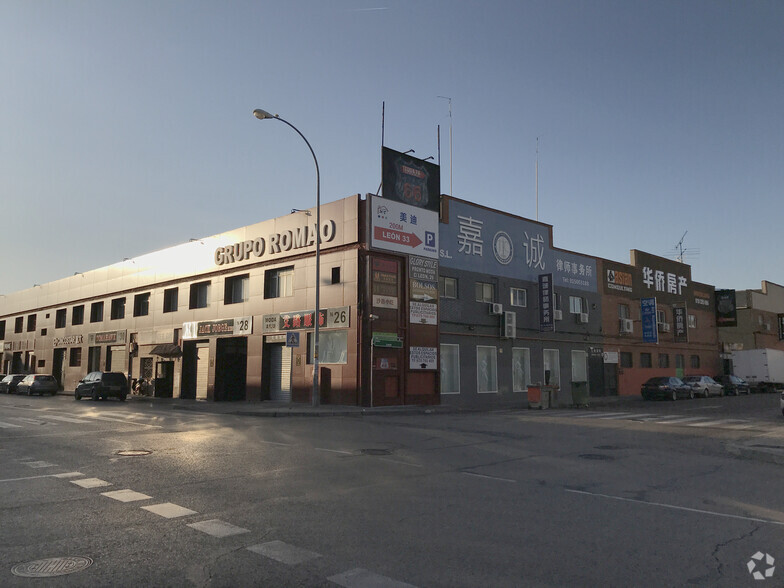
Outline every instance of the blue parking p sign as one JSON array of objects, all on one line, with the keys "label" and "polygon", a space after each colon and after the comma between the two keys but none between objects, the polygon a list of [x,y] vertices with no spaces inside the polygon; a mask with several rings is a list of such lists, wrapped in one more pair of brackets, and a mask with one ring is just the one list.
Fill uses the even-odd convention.
[{"label": "blue parking p sign", "polygon": [[286,332],[286,347],[299,347],[300,339],[300,332]]}]

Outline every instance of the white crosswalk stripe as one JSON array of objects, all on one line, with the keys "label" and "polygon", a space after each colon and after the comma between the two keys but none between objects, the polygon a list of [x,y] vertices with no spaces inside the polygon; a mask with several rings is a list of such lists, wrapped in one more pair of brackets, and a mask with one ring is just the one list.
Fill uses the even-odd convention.
[{"label": "white crosswalk stripe", "polygon": [[618,421],[623,420],[635,420],[653,424],[679,426],[698,428],[717,428],[733,430],[757,429],[764,430],[767,428],[761,423],[756,423],[747,419],[719,419],[709,416],[688,416],[675,414],[663,415],[657,415],[650,413],[635,413],[629,412],[625,413],[613,412],[590,412],[577,415],[570,415],[574,418]]}]

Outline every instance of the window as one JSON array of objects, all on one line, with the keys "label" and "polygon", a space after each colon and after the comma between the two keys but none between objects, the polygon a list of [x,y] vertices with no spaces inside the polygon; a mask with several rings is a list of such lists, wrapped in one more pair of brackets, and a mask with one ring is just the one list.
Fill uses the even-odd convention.
[{"label": "window", "polygon": [[37,315],[33,314],[27,316],[27,332],[34,332],[36,329]]},{"label": "window", "polygon": [[102,302],[91,303],[90,321],[91,323],[100,322],[103,320],[103,311],[104,303]]},{"label": "window", "polygon": [[697,324],[696,315],[690,314],[688,316],[688,327],[691,328],[697,328]]},{"label": "window", "polygon": [[460,373],[459,350],[459,345],[451,344],[442,344],[440,347],[440,388],[441,394],[460,394]]},{"label": "window", "polygon": [[620,368],[633,368],[633,354],[630,352],[620,352]]},{"label": "window", "polygon": [[545,349],[543,352],[543,357],[544,379],[546,385],[559,386],[560,384],[560,369],[559,350]]},{"label": "window", "polygon": [[631,319],[630,308],[628,304],[618,304],[618,317],[621,319]]},{"label": "window", "polygon": [[652,368],[652,358],[651,353],[647,353],[643,352],[644,353],[640,353],[640,367],[645,368]]},{"label": "window", "polygon": [[164,291],[163,312],[166,313],[173,312],[177,311],[178,305],[178,288],[174,288],[166,289]]},{"label": "window", "polygon": [[457,299],[457,279],[455,278],[443,276],[439,276],[439,293],[440,297],[444,298]]},{"label": "window", "polygon": [[190,291],[189,308],[191,309],[206,308],[208,305],[209,291],[210,281],[206,281],[190,285]]},{"label": "window", "polygon": [[48,329],[46,328],[42,328],[41,331],[41,336],[46,336],[48,331]]},{"label": "window", "polygon": [[676,354],[675,357],[675,365],[676,369],[683,369],[685,365],[684,356],[683,354]]},{"label": "window", "polygon": [[69,367],[81,367],[81,360],[82,350],[80,347],[70,348]]},{"label": "window", "polygon": [[66,328],[67,313],[67,309],[59,309],[56,311],[55,328]]},{"label": "window", "polygon": [[265,271],[265,292],[264,296],[266,299],[273,298],[288,297],[293,295],[293,286],[294,270],[293,266],[269,270]]},{"label": "window", "polygon": [[691,367],[695,369],[700,368],[700,359],[699,355],[691,355],[690,358]]},{"label": "window", "polygon": [[475,287],[475,298],[477,302],[494,302],[495,296],[494,289],[494,284],[490,283],[480,282],[476,282]]},{"label": "window", "polygon": [[483,346],[477,346],[477,391],[480,393],[498,393],[497,378],[497,364],[496,356],[497,350],[495,347]]},{"label": "window", "polygon": [[83,324],[84,320],[84,305],[73,306],[72,313],[72,325],[79,325]]},{"label": "window", "polygon": [[145,293],[141,294],[134,295],[134,304],[133,315],[134,317],[143,316],[147,316],[149,312],[150,293]]},{"label": "window", "polygon": [[[347,364],[347,330],[319,331],[319,364]],[[313,332],[308,332],[308,356],[307,363],[312,365],[314,352],[314,341]]]},{"label": "window", "polygon": [[659,368],[669,368],[670,364],[669,357],[669,355],[665,353],[660,353],[658,356],[658,362]]},{"label": "window", "polygon": [[510,288],[510,302],[511,306],[522,307],[527,307],[527,292],[525,289],[517,288]]},{"label": "window", "polygon": [[656,314],[658,323],[666,323],[666,314],[664,310],[662,309],[657,309]]},{"label": "window", "polygon": [[530,350],[527,348],[513,348],[512,353],[512,370],[513,392],[526,392],[528,384],[531,384],[530,363]]},{"label": "window", "polygon": [[576,350],[571,351],[572,369],[572,382],[587,382],[587,355],[586,351]]},{"label": "window", "polygon": [[22,333],[23,331],[24,319],[23,317],[17,317],[15,320],[15,327],[14,332],[17,333]]},{"label": "window", "polygon": [[[37,363],[38,368],[44,368],[46,365],[46,360],[40,359],[42,360],[38,360],[38,365]],[[45,376],[44,379],[46,379]]]},{"label": "window", "polygon": [[331,271],[331,283],[334,284],[339,284],[341,280],[341,268],[339,267],[333,267]]},{"label": "window", "polygon": [[111,307],[110,316],[111,320],[116,320],[123,319],[125,315],[125,304],[126,300],[124,296],[123,298],[119,298],[111,300]]},{"label": "window", "polygon": [[228,277],[225,279],[224,298],[224,304],[228,305],[229,304],[241,303],[248,300],[249,292],[249,274],[244,274],[244,275]]},{"label": "window", "polygon": [[6,339],[5,338],[5,330],[6,322],[7,321],[4,320],[0,321],[0,340]]},{"label": "window", "polygon": [[570,313],[574,314],[578,314],[587,313],[587,302],[584,298],[575,296],[569,296],[570,308]]}]

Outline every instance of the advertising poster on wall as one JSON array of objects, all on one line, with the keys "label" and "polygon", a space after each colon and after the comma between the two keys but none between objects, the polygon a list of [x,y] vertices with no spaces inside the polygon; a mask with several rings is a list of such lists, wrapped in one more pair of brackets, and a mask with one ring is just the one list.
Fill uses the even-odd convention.
[{"label": "advertising poster on wall", "polygon": [[641,298],[641,318],[643,334],[643,342],[658,343],[657,317],[656,312],[657,308],[656,303],[656,298]]},{"label": "advertising poster on wall", "polygon": [[439,213],[379,197],[371,196],[370,201],[371,244],[373,248],[386,250],[432,258],[438,258],[438,239],[439,223],[438,214]]},{"label": "advertising poster on wall", "polygon": [[540,332],[555,332],[555,326],[552,290],[552,274],[543,274],[538,277],[539,285],[539,298],[540,320]]},{"label": "advertising poster on wall", "polygon": [[674,342],[688,342],[687,307],[672,307],[673,317]]},{"label": "advertising poster on wall", "polygon": [[723,290],[716,290],[715,294],[716,298],[716,321],[717,327],[737,327],[736,293],[734,289],[725,289]]},{"label": "advertising poster on wall", "polygon": [[382,146],[382,194],[385,199],[392,200],[438,213],[440,201],[440,167],[436,164]]}]

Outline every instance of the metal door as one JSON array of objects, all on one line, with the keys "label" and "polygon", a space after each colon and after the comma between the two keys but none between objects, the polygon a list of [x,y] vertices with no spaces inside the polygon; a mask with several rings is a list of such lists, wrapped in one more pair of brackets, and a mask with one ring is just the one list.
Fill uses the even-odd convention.
[{"label": "metal door", "polygon": [[288,348],[281,344],[273,344],[270,350],[270,397],[272,401],[287,402],[291,402],[291,348]]}]

